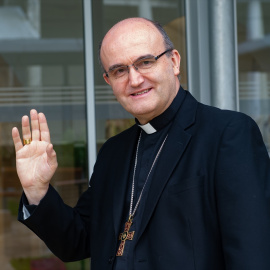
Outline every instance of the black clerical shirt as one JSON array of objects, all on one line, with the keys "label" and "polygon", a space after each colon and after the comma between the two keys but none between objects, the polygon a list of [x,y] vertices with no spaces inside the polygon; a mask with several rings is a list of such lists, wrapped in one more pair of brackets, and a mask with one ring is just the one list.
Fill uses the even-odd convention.
[{"label": "black clerical shirt", "polygon": [[[142,129],[141,134],[141,138],[138,150],[138,159],[135,174],[135,185],[133,206],[133,210],[137,202],[152,165],[159,150],[164,140],[169,132],[170,127],[172,124],[174,117],[180,106],[182,99],[181,91],[180,91],[168,109],[162,114],[151,121],[148,125],[146,131],[144,130],[144,126],[141,126]],[[163,166],[157,161],[149,177],[144,189],[141,200],[133,218],[133,222],[129,231],[136,231],[132,240],[126,240],[123,255],[115,257],[114,266],[113,270],[122,270],[133,269],[134,253],[135,246],[137,242],[137,234],[141,221],[148,192],[152,181],[155,181],[152,176],[156,166]],[[120,233],[124,231],[124,226],[128,219],[131,196],[133,173],[135,160],[135,156],[130,169],[129,181],[122,220]],[[150,123],[150,130],[154,133],[148,134],[148,133]],[[140,126],[138,121],[136,120],[137,124]],[[120,241],[119,240],[118,246],[119,248]]]}]

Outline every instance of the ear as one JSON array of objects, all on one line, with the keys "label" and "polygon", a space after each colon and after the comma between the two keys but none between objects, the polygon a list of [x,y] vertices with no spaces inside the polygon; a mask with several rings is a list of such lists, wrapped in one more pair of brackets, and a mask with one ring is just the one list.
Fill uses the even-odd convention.
[{"label": "ear", "polygon": [[180,65],[181,57],[178,51],[174,49],[172,52],[171,58],[174,72],[174,73],[177,77],[180,73]]},{"label": "ear", "polygon": [[106,83],[110,85],[111,85],[109,78],[106,76],[106,73],[103,73],[103,77]]}]

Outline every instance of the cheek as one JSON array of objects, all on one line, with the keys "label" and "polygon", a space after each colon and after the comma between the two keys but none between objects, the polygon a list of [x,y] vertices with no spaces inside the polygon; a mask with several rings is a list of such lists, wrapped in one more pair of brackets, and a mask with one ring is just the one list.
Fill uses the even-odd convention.
[{"label": "cheek", "polygon": [[154,86],[161,84],[162,84],[165,78],[163,77],[167,75],[165,73],[160,70],[154,70],[154,71],[144,76],[146,82],[149,82],[150,84],[154,84]]},{"label": "cheek", "polygon": [[124,93],[125,91],[123,85],[119,84],[115,84],[111,85],[111,86],[113,93],[117,99],[121,97]]},{"label": "cheek", "polygon": [[121,104],[121,98],[122,100],[121,95],[119,92],[120,91],[113,91],[113,93],[118,102]]},{"label": "cheek", "polygon": [[173,69],[167,67],[169,66],[163,63],[154,71],[151,76],[155,82],[160,83],[158,84],[162,84],[165,82],[163,81],[168,81],[168,77],[169,79],[173,72]]}]

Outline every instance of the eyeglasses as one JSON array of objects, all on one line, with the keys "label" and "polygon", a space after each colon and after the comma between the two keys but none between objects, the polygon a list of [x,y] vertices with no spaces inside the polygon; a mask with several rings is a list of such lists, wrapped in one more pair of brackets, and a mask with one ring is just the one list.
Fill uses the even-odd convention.
[{"label": "eyeglasses", "polygon": [[106,76],[111,78],[113,79],[126,78],[126,77],[129,72],[129,69],[132,65],[135,69],[135,70],[142,74],[145,73],[149,72],[149,70],[155,66],[158,59],[162,56],[168,52],[174,50],[172,49],[168,49],[162,53],[157,56],[153,56],[149,55],[142,57],[136,60],[133,64],[129,65],[119,65],[111,67],[108,71],[108,72],[105,71]]}]

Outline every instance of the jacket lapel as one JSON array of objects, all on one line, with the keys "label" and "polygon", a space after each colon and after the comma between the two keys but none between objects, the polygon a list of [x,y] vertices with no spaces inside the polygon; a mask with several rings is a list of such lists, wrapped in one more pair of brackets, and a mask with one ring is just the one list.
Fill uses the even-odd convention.
[{"label": "jacket lapel", "polygon": [[121,141],[121,147],[119,144],[119,154],[117,159],[112,163],[116,164],[115,168],[113,190],[113,220],[115,235],[116,238],[118,238],[119,229],[121,225],[123,210],[128,190],[127,184],[129,183],[130,171],[133,169],[132,162],[137,143],[139,132],[140,130],[136,124],[135,126],[131,128],[125,138],[128,138]]},{"label": "jacket lapel", "polygon": [[138,233],[138,238],[140,237],[148,223],[150,218],[161,195],[167,182],[168,182],[173,171],[175,167],[179,161],[185,150],[188,144],[191,139],[191,135],[185,130],[194,123],[195,119],[196,110],[198,102],[188,93],[178,113],[170,130],[169,131],[167,140],[161,153],[156,165],[154,172],[146,202],[144,211],[141,223]]}]

